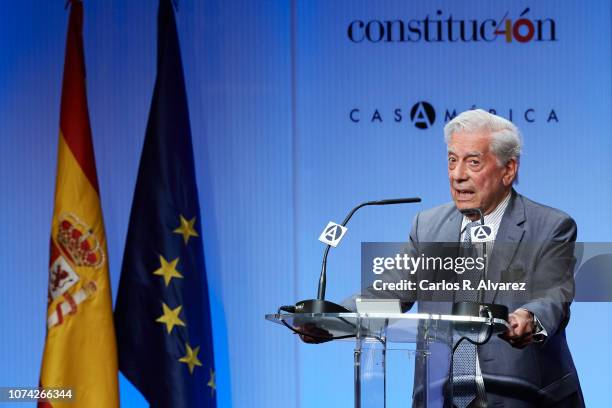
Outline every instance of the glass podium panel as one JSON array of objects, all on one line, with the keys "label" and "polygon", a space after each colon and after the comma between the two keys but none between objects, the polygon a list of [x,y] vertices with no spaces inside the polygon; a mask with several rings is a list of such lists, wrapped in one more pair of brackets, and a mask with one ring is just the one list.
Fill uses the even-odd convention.
[{"label": "glass podium panel", "polygon": [[452,399],[452,388],[449,383],[453,344],[457,334],[477,340],[486,331],[493,333],[506,330],[508,324],[503,320],[494,318],[427,314],[344,313],[292,314],[266,314],[266,319],[285,326],[294,331],[316,336],[320,340],[342,340],[354,342],[354,399],[356,408],[383,408],[432,407],[441,408]]},{"label": "glass podium panel", "polygon": [[411,343],[394,343],[387,346],[386,355],[386,385],[385,389],[386,395],[386,408],[409,408],[412,406],[415,376],[415,364],[417,364],[417,356],[424,357],[423,350],[418,350],[415,344]]}]

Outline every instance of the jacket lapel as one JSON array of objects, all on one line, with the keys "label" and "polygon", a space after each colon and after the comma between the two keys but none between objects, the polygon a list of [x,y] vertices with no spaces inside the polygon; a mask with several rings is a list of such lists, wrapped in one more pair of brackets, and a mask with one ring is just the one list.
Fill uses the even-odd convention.
[{"label": "jacket lapel", "polygon": [[438,242],[443,242],[454,243],[460,241],[460,236],[461,222],[463,217],[461,213],[455,209],[441,226],[438,236]]},{"label": "jacket lapel", "polygon": [[[512,189],[512,196],[497,233],[495,243],[487,270],[487,279],[496,283],[500,282],[504,271],[508,269],[515,255],[524,234],[525,211],[522,197]],[[493,303],[498,290],[485,291],[484,301],[488,303]]]}]

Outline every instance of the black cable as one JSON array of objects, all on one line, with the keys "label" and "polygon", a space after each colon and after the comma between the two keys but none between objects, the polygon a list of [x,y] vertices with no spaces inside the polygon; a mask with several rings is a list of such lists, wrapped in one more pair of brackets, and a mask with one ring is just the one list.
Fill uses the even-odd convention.
[{"label": "black cable", "polygon": [[482,310],[488,313],[490,321],[488,325],[488,332],[486,338],[481,342],[474,341],[469,338],[465,336],[461,337],[454,346],[451,354],[450,369],[448,375],[448,380],[450,384],[453,384],[453,373],[454,355],[457,348],[462,341],[466,340],[476,346],[485,344],[489,341],[492,335],[493,330],[492,313],[488,307],[484,306]]},{"label": "black cable", "polygon": [[[474,345],[483,345],[487,343],[490,339],[492,335],[493,329],[493,323],[489,322],[487,331],[487,335],[486,338],[482,341],[477,341],[473,340],[466,336],[462,336],[453,347],[453,356],[459,344],[464,340],[468,340],[467,341]],[[484,306],[482,311],[486,311],[488,313],[489,319],[493,319],[492,314],[488,307]]]},{"label": "black cable", "polygon": [[484,340],[480,342],[473,340],[472,341],[469,337],[463,336],[459,339],[453,348],[453,353],[454,353],[459,345],[463,340],[467,340],[469,342],[474,345],[483,345],[487,343],[490,339],[492,335],[492,325],[489,325],[487,336]]}]

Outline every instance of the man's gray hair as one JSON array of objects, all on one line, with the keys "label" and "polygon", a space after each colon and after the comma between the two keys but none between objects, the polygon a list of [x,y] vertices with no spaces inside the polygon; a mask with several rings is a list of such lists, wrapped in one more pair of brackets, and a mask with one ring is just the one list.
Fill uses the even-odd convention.
[{"label": "man's gray hair", "polygon": [[444,128],[444,135],[447,146],[449,145],[451,135],[458,132],[475,133],[486,131],[491,132],[491,139],[490,148],[497,158],[499,165],[504,166],[509,160],[513,158],[519,161],[522,148],[522,142],[520,133],[517,127],[511,122],[499,116],[490,113],[481,109],[476,109],[463,112],[446,124]]}]

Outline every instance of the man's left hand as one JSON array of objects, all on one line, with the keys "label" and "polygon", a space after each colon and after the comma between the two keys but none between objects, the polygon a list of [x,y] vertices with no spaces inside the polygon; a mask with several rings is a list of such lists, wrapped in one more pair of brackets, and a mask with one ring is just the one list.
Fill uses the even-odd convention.
[{"label": "man's left hand", "polygon": [[515,348],[523,348],[533,342],[533,334],[535,329],[534,314],[524,309],[518,309],[509,314],[509,319],[510,328],[504,333],[500,335],[501,338],[507,341]]}]

